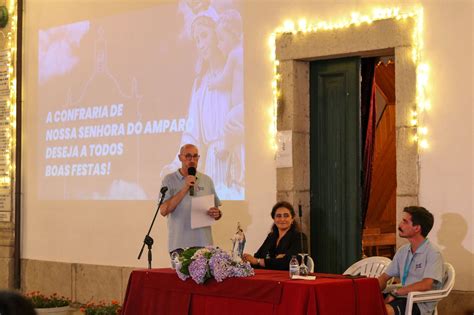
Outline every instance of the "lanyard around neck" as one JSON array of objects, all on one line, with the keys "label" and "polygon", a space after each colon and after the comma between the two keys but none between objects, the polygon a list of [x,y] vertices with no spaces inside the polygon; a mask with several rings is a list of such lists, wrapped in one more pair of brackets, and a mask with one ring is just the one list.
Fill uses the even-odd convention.
[{"label": "lanyard around neck", "polygon": [[424,245],[427,240],[427,237],[420,245],[415,252],[416,253],[413,253],[411,258],[410,260],[411,246],[409,249],[407,255],[406,261],[404,266],[404,270],[402,278],[402,286],[405,286],[406,280],[408,276],[409,271],[415,255],[418,250]]}]

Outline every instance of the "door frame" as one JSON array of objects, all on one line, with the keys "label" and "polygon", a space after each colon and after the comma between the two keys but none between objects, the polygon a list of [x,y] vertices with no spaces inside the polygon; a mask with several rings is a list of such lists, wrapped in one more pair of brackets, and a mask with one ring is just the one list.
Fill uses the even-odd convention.
[{"label": "door frame", "polygon": [[[397,222],[401,217],[402,208],[409,205],[419,205],[419,159],[418,144],[413,139],[417,131],[416,126],[411,126],[411,113],[416,110],[417,65],[411,56],[415,47],[413,36],[417,25],[415,18],[408,18],[402,21],[395,18],[390,18],[359,26],[319,32],[297,33],[284,33],[276,36],[276,58],[279,62],[278,69],[280,94],[276,118],[278,131],[292,130],[293,168],[277,168],[277,200],[286,200],[296,205],[301,204],[303,209],[302,229],[310,238],[310,191],[309,146],[310,141],[309,100],[309,61],[315,60],[357,56],[363,57],[395,55],[396,78],[396,151],[397,185],[396,198]],[[400,244],[399,238],[396,244]]]}]

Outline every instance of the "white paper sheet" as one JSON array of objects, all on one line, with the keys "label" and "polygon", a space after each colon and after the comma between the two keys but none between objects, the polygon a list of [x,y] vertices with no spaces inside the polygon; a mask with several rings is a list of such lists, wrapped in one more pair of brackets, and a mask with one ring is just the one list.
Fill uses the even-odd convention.
[{"label": "white paper sheet", "polygon": [[214,194],[202,196],[197,197],[193,197],[191,203],[191,228],[193,229],[212,225],[215,221],[215,219],[209,216],[207,212],[210,208],[215,206],[215,201]]},{"label": "white paper sheet", "polygon": [[294,275],[291,278],[291,279],[296,280],[315,280],[316,278],[316,276],[309,276],[311,275],[306,276]]}]

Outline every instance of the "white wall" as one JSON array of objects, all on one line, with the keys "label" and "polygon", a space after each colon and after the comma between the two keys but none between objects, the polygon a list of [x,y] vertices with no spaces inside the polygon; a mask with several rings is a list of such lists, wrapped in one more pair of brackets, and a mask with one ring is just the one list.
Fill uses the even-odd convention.
[{"label": "white wall", "polygon": [[[429,96],[433,107],[425,118],[429,133],[430,148],[421,155],[420,203],[435,213],[436,221],[429,238],[442,246],[446,260],[453,263],[458,272],[456,288],[462,290],[474,290],[474,229],[473,206],[474,184],[473,151],[474,146],[473,127],[474,114],[473,105],[473,53],[473,2],[467,1],[423,1],[425,12],[425,46],[424,57],[431,67]],[[119,202],[100,204],[90,202],[66,203],[37,203],[34,199],[34,150],[32,146],[35,127],[35,101],[30,93],[36,79],[35,74],[36,60],[27,52],[36,50],[36,30],[41,16],[56,17],[60,23],[66,13],[81,18],[89,14],[98,15],[154,5],[160,1],[125,1],[116,5],[111,1],[56,1],[34,0],[26,2],[24,77],[25,81],[24,100],[24,189],[23,258],[112,265],[146,266],[146,258],[135,260],[156,206],[154,202]],[[273,154],[268,145],[268,110],[272,97],[270,83],[272,72],[267,41],[269,34],[286,19],[304,17],[308,19],[330,20],[348,16],[353,11],[368,12],[376,5],[370,1],[244,1],[243,11],[245,42],[245,88],[247,159],[247,179],[246,202],[225,202],[223,206],[224,218],[214,226],[215,243],[227,249],[237,221],[241,221],[248,237],[248,249],[251,253],[259,246],[271,224],[269,212],[275,200],[276,190],[275,170]],[[166,266],[167,237],[165,220],[160,216],[153,229],[155,266]]]},{"label": "white wall", "polygon": [[432,211],[435,216],[435,226],[430,235],[431,239],[440,245],[446,260],[452,263],[457,271],[456,288],[466,290],[474,290],[474,232],[473,181],[473,97],[473,72],[468,70],[473,68],[473,3],[468,1],[460,2],[449,3],[430,3],[425,6],[425,39],[426,45],[425,56],[431,68],[430,86],[431,90],[432,109],[427,116],[426,123],[429,129],[430,148],[421,155],[421,168],[420,203]]}]

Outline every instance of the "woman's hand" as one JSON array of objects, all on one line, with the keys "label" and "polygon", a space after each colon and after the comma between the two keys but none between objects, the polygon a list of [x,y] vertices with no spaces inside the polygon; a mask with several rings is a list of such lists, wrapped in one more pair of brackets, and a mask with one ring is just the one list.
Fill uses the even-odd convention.
[{"label": "woman's hand", "polygon": [[256,258],[250,254],[244,253],[243,256],[243,260],[248,262],[252,265],[257,265],[263,267],[265,267],[265,260],[260,258]]},{"label": "woman's hand", "polygon": [[244,253],[243,256],[243,260],[248,262],[253,265],[256,265],[257,263],[257,259],[251,255],[247,253]]}]

